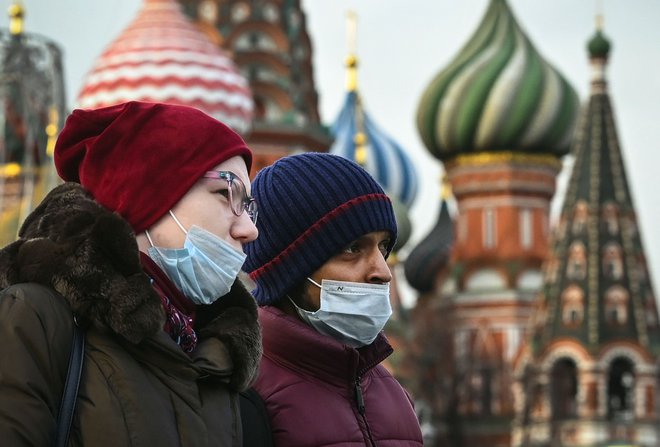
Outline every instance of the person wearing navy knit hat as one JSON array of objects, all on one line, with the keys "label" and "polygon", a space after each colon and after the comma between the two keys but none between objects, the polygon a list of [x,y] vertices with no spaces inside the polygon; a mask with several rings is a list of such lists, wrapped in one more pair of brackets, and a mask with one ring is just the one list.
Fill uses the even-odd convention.
[{"label": "person wearing navy knit hat", "polygon": [[331,445],[400,446],[422,446],[422,435],[410,396],[381,364],[393,351],[382,330],[391,314],[389,287],[392,276],[386,260],[396,240],[397,228],[391,201],[373,178],[357,164],[339,156],[322,153],[304,153],[286,157],[259,171],[252,184],[252,192],[260,207],[259,238],[245,245],[246,261],[244,268],[255,284],[253,294],[258,302],[264,352],[254,388],[264,402],[270,419],[274,444],[281,447]]},{"label": "person wearing navy knit hat", "polygon": [[[250,196],[249,173],[252,155],[242,138],[227,126],[195,108],[166,104],[132,102],[93,110],[73,110],[55,144],[55,165],[64,183],[52,190],[22,224],[18,239],[0,251],[0,419],[0,440],[7,446],[83,445],[90,446],[241,446],[242,434],[238,396],[254,379],[262,351],[256,301],[237,278],[244,261],[243,245],[257,237],[255,203]],[[65,434],[67,412],[61,405],[68,371],[81,375],[68,442]],[[68,369],[72,351],[72,334],[76,325],[83,329],[85,345],[82,368]]]}]

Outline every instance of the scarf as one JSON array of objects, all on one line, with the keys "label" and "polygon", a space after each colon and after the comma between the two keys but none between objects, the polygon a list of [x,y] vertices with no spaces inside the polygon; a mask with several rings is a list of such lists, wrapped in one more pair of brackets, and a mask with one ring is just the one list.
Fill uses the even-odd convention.
[{"label": "scarf", "polygon": [[194,329],[195,317],[195,305],[188,299],[183,294],[171,281],[158,265],[145,253],[140,252],[140,259],[143,270],[151,279],[152,285],[159,295],[166,314],[166,320],[163,328],[177,344],[181,347],[184,352],[189,353],[195,350],[197,343],[197,335]]}]

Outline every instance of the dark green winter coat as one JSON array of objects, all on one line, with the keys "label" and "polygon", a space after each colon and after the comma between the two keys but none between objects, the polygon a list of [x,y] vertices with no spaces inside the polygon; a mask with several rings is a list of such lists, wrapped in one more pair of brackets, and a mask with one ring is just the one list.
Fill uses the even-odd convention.
[{"label": "dark green winter coat", "polygon": [[206,308],[198,308],[198,322],[203,321],[203,327],[196,327],[199,341],[194,353],[188,355],[163,331],[164,313],[160,298],[141,269],[135,237],[126,221],[100,207],[79,185],[65,184],[55,189],[28,218],[21,229],[19,240],[0,250],[0,309],[0,444],[10,446],[49,446],[53,444],[59,407],[70,354],[74,314],[85,330],[86,344],[83,370],[69,445],[102,446],[238,446],[241,442],[241,424],[236,391],[246,388],[255,375],[261,351],[260,336],[254,300],[237,280],[230,293]]}]

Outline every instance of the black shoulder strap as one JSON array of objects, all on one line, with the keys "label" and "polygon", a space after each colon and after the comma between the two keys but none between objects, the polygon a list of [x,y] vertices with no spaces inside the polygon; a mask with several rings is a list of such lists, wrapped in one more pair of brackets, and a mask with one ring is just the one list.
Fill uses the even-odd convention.
[{"label": "black shoulder strap", "polygon": [[267,412],[266,407],[262,399],[252,387],[239,393],[239,398],[243,435],[243,447],[273,447],[273,443],[269,416]]},{"label": "black shoulder strap", "polygon": [[72,346],[67,375],[58,417],[56,447],[65,447],[68,442],[70,429],[72,422],[82,369],[83,363],[85,339],[84,332],[78,325],[74,317],[74,331],[72,341]]}]

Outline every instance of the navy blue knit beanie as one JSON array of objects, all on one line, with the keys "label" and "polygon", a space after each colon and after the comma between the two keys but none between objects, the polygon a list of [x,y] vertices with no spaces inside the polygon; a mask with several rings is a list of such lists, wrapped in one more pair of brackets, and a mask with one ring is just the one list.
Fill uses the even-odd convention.
[{"label": "navy blue knit beanie", "polygon": [[293,287],[300,283],[350,243],[365,234],[376,231],[389,231],[392,236],[387,250],[389,254],[396,240],[397,227],[391,202],[377,182],[359,165],[340,156],[323,153],[304,153],[286,157],[259,171],[252,184],[252,193],[259,206],[258,238],[244,246],[247,258],[243,268],[257,284],[254,295],[259,305],[268,305],[277,302]]}]

